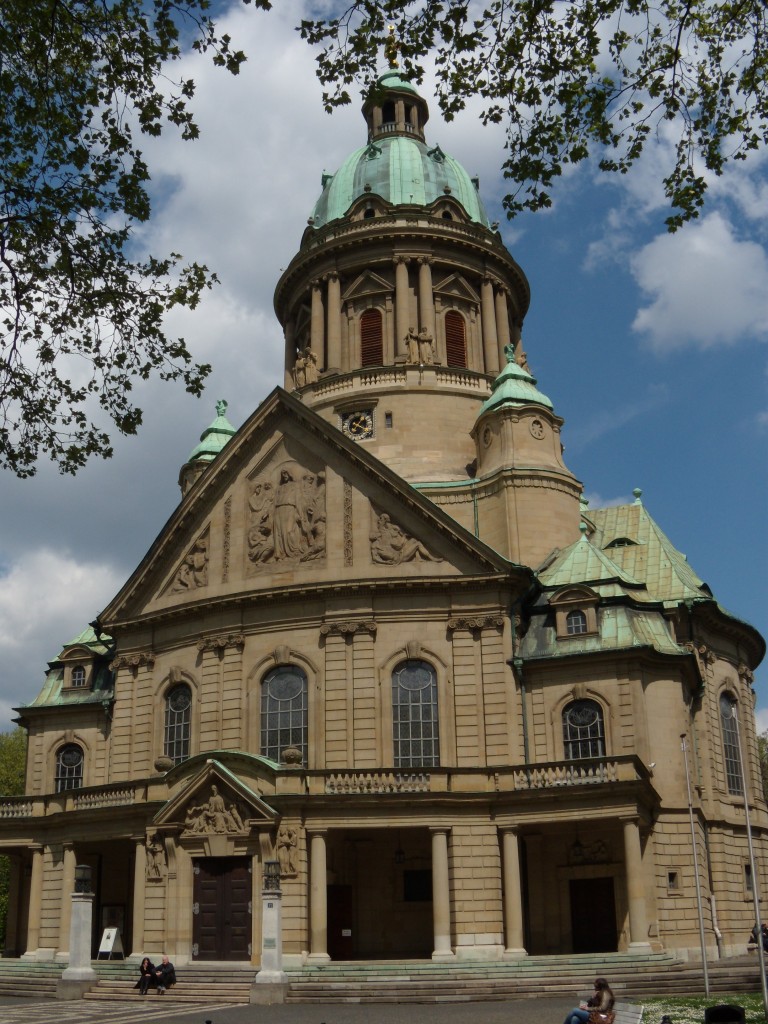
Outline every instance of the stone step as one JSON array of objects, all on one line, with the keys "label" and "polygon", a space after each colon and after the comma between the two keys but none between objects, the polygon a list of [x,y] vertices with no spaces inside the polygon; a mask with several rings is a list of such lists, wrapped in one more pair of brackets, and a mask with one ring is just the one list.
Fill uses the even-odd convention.
[{"label": "stone step", "polygon": [[241,980],[236,984],[225,979],[189,981],[182,978],[162,995],[155,989],[151,989],[146,997],[142,997],[136,987],[136,976],[130,980],[118,981],[101,979],[84,997],[88,999],[108,999],[133,1000],[161,998],[180,1002],[200,1004],[213,1003],[247,1004],[250,1000],[250,982]]}]

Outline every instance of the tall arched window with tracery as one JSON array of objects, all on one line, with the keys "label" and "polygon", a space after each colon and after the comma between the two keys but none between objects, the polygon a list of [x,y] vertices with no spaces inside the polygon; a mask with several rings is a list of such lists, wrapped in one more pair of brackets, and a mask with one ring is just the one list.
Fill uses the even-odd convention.
[{"label": "tall arched window with tracery", "polygon": [[736,700],[731,694],[723,693],[719,701],[722,728],[723,746],[723,755],[728,793],[732,795],[743,795],[743,783],[739,753],[739,741],[737,724],[734,718],[733,711],[737,704]]},{"label": "tall arched window with tracery", "polygon": [[563,728],[564,756],[566,760],[591,758],[605,756],[605,744],[604,725],[602,709],[596,701],[587,699],[570,702],[564,710],[562,718]]},{"label": "tall arched window with tracery", "polygon": [[190,688],[186,683],[175,686],[167,693],[165,702],[164,739],[164,754],[173,761],[174,765],[179,764],[190,756],[192,694]]},{"label": "tall arched window with tracery", "polygon": [[286,665],[273,669],[262,680],[261,701],[261,754],[277,762],[281,762],[283,752],[288,748],[295,748],[300,751],[303,764],[307,764],[308,687],[306,674],[297,665]]},{"label": "tall arched window with tracery", "polygon": [[438,767],[440,762],[437,675],[432,665],[420,659],[409,659],[397,665],[392,674],[392,689],[394,764],[396,768]]},{"label": "tall arched window with tracery", "polygon": [[67,744],[58,751],[56,758],[55,781],[55,792],[59,793],[63,791],[81,788],[83,783],[84,754],[81,747],[76,744]]},{"label": "tall arched window with tracery", "polygon": [[463,368],[467,368],[466,335],[466,327],[464,317],[457,311],[451,310],[446,313],[444,322],[446,343],[446,361],[448,366]]},{"label": "tall arched window with tracery", "polygon": [[381,366],[383,362],[383,338],[382,315],[380,310],[371,308],[364,311],[360,319],[361,355],[361,366]]}]

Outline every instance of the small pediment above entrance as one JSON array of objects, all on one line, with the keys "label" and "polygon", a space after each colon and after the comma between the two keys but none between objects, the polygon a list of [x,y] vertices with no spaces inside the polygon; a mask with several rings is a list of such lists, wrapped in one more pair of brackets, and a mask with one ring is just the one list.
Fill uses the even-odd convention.
[{"label": "small pediment above entrance", "polygon": [[209,760],[198,774],[175,794],[154,817],[154,825],[175,826],[182,836],[242,835],[249,832],[253,825],[273,824],[279,816],[260,796],[255,790],[218,761]]}]

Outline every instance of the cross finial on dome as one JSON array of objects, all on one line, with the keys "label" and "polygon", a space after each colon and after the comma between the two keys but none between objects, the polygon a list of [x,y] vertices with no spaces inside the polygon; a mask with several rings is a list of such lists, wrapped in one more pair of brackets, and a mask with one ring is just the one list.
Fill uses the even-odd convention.
[{"label": "cross finial on dome", "polygon": [[399,46],[399,43],[395,33],[395,25],[389,25],[389,34],[384,47],[386,57],[390,68],[396,68],[398,64],[397,54]]}]

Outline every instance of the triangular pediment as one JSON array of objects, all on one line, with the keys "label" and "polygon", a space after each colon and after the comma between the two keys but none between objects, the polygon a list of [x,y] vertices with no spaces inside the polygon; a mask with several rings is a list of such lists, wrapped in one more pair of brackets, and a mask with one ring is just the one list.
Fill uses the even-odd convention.
[{"label": "triangular pediment", "polygon": [[195,775],[185,782],[155,815],[152,823],[157,826],[175,825],[185,834],[192,836],[209,835],[235,835],[247,833],[253,824],[273,823],[279,819],[277,812],[264,801],[252,783],[247,783],[216,759],[208,759]]},{"label": "triangular pediment", "polygon": [[457,273],[452,273],[435,283],[434,288],[434,294],[443,297],[450,297],[454,299],[461,299],[474,304],[479,304],[480,300],[480,296],[471,286],[463,276]]},{"label": "triangular pediment", "polygon": [[195,482],[135,572],[100,618],[105,628],[158,615],[211,612],[218,602],[270,600],[299,587],[308,594],[350,583],[391,587],[394,579],[417,576],[421,579],[509,574],[510,563],[475,537],[340,429],[343,411],[336,427],[281,389],[276,389]]},{"label": "triangular pediment", "polygon": [[371,271],[365,271],[356,278],[343,293],[342,300],[346,302],[374,295],[391,294],[393,284]]}]

